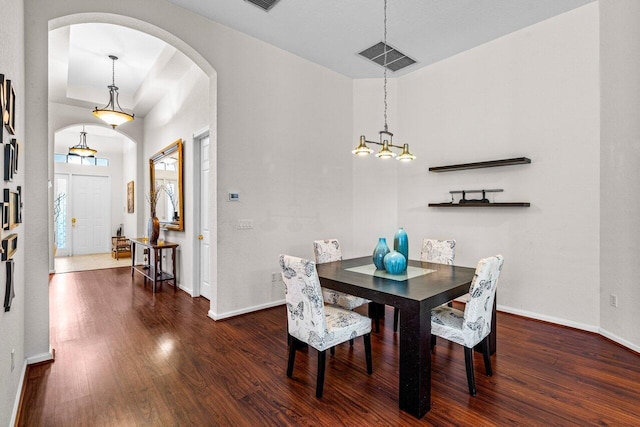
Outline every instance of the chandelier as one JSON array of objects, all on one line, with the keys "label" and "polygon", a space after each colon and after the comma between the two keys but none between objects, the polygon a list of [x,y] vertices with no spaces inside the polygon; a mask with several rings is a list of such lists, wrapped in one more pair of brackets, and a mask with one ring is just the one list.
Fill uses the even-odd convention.
[{"label": "chandelier", "polygon": [[80,142],[76,145],[69,148],[69,155],[74,155],[84,157],[91,157],[96,155],[97,150],[89,148],[86,142],[86,138],[87,134],[85,131],[84,125],[81,133],[80,131]]},{"label": "chandelier", "polygon": [[[93,111],[93,115],[99,118],[114,128],[119,125],[134,120],[134,115],[124,112],[120,106],[118,99],[119,95],[118,90],[119,89],[115,84],[115,61],[119,58],[113,55],[109,55],[109,57],[112,61],[112,84],[108,86],[110,99],[108,104],[103,108],[99,110],[96,106]],[[118,110],[115,109],[117,104]]]},{"label": "chandelier", "polygon": [[[387,53],[388,49],[387,40],[387,0],[384,0],[384,43],[383,41],[384,57],[383,65],[384,71],[384,129],[379,132],[379,141],[368,141],[364,135],[360,135],[359,144],[351,153],[360,156],[365,156],[374,152],[368,147],[366,143],[379,145],[382,147],[378,153],[376,153],[376,157],[384,159],[395,157],[401,161],[413,161],[416,157],[410,153],[408,143],[401,146],[393,144],[393,133],[389,132],[387,121]],[[397,148],[402,150],[400,154],[396,157],[396,153],[391,150],[391,148]]]}]

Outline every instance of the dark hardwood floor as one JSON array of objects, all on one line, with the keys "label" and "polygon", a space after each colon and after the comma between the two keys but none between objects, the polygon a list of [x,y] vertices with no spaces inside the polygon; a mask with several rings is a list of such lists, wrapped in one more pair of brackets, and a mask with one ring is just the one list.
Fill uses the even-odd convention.
[{"label": "dark hardwood floor", "polygon": [[133,280],[127,268],[54,275],[50,282],[51,340],[56,353],[56,362],[29,368],[20,425],[31,426],[162,426],[375,425],[640,425],[640,356],[592,334],[505,314],[498,313],[498,353],[492,357],[494,377],[485,377],[481,354],[475,354],[477,397],[468,396],[462,347],[440,340],[432,357],[433,369],[432,410],[420,421],[397,409],[398,337],[392,332],[393,312],[389,307],[380,333],[372,333],[373,375],[367,375],[362,340],[339,346],[334,357],[328,355],[323,399],[315,398],[316,351],[298,352],[292,379],[285,377],[287,357],[285,307],[279,307],[216,322],[207,317],[209,301],[175,292],[167,285],[155,296],[137,275]]}]

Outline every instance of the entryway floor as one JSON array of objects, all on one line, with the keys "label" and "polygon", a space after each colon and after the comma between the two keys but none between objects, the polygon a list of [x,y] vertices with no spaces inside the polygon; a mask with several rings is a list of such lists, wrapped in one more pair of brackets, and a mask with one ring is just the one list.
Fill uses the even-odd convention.
[{"label": "entryway floor", "polygon": [[99,254],[94,254],[66,257],[55,257],[55,273],[62,273],[100,269],[131,266],[131,258],[121,258],[118,260],[112,258],[111,253],[103,253]]}]

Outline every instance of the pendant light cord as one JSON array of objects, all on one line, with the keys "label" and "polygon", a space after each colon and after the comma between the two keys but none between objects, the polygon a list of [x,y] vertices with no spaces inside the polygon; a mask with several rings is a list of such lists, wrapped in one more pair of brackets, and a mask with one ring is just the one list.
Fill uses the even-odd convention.
[{"label": "pendant light cord", "polygon": [[384,129],[386,133],[388,131],[387,118],[387,0],[384,0],[384,42],[383,40],[384,48],[383,46],[384,52],[384,60],[383,64],[384,70]]}]

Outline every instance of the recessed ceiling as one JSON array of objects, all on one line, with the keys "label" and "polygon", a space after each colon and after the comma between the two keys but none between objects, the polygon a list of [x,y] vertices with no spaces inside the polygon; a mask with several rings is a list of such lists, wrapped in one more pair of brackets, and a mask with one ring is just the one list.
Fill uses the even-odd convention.
[{"label": "recessed ceiling", "polygon": [[[281,0],[267,13],[244,0],[168,0],[175,4],[271,44],[352,78],[381,77],[382,68],[357,54],[383,39],[383,0]],[[596,0],[388,0],[387,42],[418,62],[391,75],[400,76],[528,26],[589,3]]]},{"label": "recessed ceiling", "polygon": [[144,117],[168,90],[167,82],[175,82],[187,72],[195,64],[183,54],[160,39],[139,31],[118,25],[98,23],[72,25],[49,31],[49,101],[87,108],[89,115],[94,107],[102,108],[109,102],[109,93],[107,87],[112,81],[112,62],[108,56],[113,54],[119,58],[115,63],[115,83],[119,90],[119,103],[126,112],[134,112],[137,117]]}]

